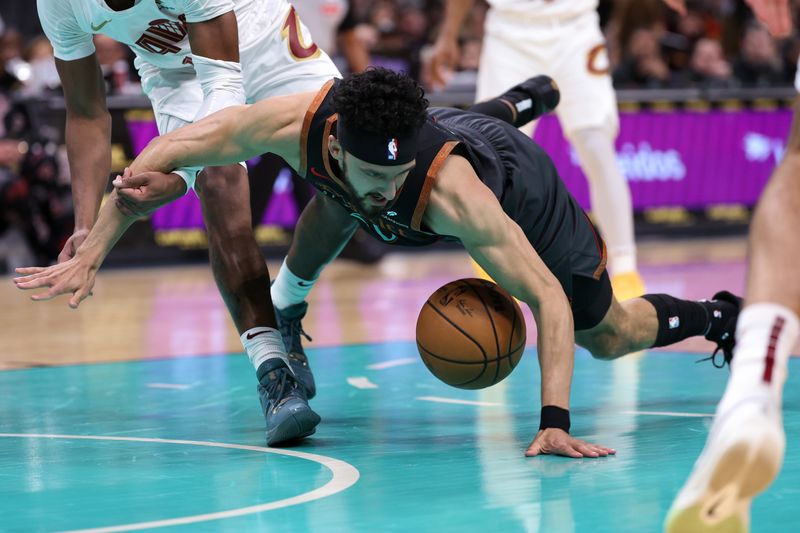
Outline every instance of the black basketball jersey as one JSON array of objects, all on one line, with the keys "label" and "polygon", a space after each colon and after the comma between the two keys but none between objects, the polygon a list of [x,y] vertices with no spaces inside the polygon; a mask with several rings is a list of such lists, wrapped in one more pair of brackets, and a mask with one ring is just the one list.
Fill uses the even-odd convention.
[{"label": "black basketball jersey", "polygon": [[421,129],[415,166],[408,175],[394,203],[383,211],[377,221],[370,221],[360,213],[348,187],[343,183],[340,170],[328,150],[328,136],[336,134],[337,116],[333,108],[332,96],[336,81],[331,81],[320,90],[306,113],[301,136],[301,153],[299,174],[309,180],[316,188],[342,205],[375,237],[390,244],[413,246],[427,245],[446,237],[435,234],[425,227],[422,221],[436,176],[450,154],[463,156],[468,160],[483,183],[494,193],[506,214],[522,228],[534,248],[549,268],[560,278],[564,275],[574,274],[599,278],[605,267],[605,247],[588,218],[565,188],[548,155],[529,138],[511,125],[497,118],[449,108],[432,108],[428,110],[428,119]]},{"label": "black basketball jersey", "polygon": [[392,245],[421,246],[432,244],[443,237],[422,228],[422,219],[436,174],[458,141],[435,126],[433,120],[428,120],[424,126],[419,140],[415,166],[408,175],[394,202],[386,208],[377,220],[369,220],[360,213],[349,189],[342,181],[341,171],[329,152],[329,135],[336,135],[337,115],[333,110],[332,93],[336,81],[332,80],[323,87],[314,99],[305,116],[301,136],[301,149],[299,174],[307,179],[321,192],[339,203],[373,236]]}]

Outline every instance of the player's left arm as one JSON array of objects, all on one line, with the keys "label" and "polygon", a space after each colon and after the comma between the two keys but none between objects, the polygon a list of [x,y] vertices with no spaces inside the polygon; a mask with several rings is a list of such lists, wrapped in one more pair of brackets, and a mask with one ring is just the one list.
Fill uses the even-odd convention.
[{"label": "player's left arm", "polygon": [[[538,328],[538,348],[542,379],[541,406],[553,406],[568,409],[574,358],[574,329],[571,308],[560,284],[533,248],[521,228],[505,214],[495,196],[480,180],[467,160],[458,156],[451,156],[438,173],[423,220],[430,229],[439,234],[457,237],[471,255],[495,281],[532,308]],[[606,455],[611,450],[572,438],[567,432],[553,427],[540,431],[527,451],[528,455],[551,453],[576,457]]]}]

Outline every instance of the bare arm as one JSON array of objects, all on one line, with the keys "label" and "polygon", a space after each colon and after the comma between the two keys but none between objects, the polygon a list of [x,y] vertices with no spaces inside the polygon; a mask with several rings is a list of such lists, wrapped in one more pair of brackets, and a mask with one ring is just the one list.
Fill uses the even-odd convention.
[{"label": "bare arm", "polygon": [[[196,120],[227,106],[243,104],[246,100],[239,61],[238,28],[236,16],[232,10],[224,14],[205,21],[188,23],[188,31],[196,74],[203,90],[203,102],[196,111]],[[132,216],[145,216],[186,193],[193,184],[199,168],[183,168],[178,167],[169,170],[174,174],[161,177],[152,175],[136,180],[135,189],[130,182],[125,182],[125,187],[118,188],[117,207],[126,214]]]},{"label": "bare arm", "polygon": [[231,11],[207,21],[188,23],[188,31],[192,53],[213,59],[239,62],[238,26],[235,13]]},{"label": "bare arm", "polygon": [[338,38],[340,49],[346,59],[350,73],[360,73],[367,69],[369,65],[369,52],[365,44],[358,36],[355,28],[340,32]]},{"label": "bare arm", "polygon": [[[538,327],[538,347],[542,381],[541,400],[543,406],[555,406],[568,409],[571,382],[574,362],[574,328],[571,310],[562,287],[535,251],[519,226],[505,214],[495,196],[480,180],[469,163],[462,157],[450,156],[437,176],[423,222],[436,233],[458,237],[471,255],[497,282],[531,307]],[[588,443],[572,437],[563,429],[549,427],[538,431],[525,455],[556,454],[574,457],[597,457],[616,452],[611,449]]]},{"label": "bare arm", "polygon": [[788,0],[747,0],[747,4],[751,7],[759,20],[766,25],[771,34],[777,37],[786,37],[792,32],[792,21],[791,6]]},{"label": "bare arm", "polygon": [[450,157],[438,175],[425,216],[425,223],[437,233],[458,237],[471,255],[494,280],[530,306],[537,322],[539,335],[538,345],[542,377],[541,405],[555,405],[568,410],[574,355],[574,333],[572,315],[566,296],[559,282],[538,256],[520,227],[505,214],[492,192],[480,181],[469,163],[463,157]]},{"label": "bare arm", "polygon": [[[75,228],[82,241],[95,222],[110,172],[111,162],[110,148],[111,118],[106,105],[104,81],[96,56],[93,54],[85,58],[72,61],[55,60],[64,91],[66,110],[66,129],[65,134],[72,184],[72,190],[75,209]],[[73,249],[69,243],[59,259],[64,260],[73,254],[80,242],[76,242]]]},{"label": "bare arm", "polygon": [[14,279],[16,286],[24,290],[31,290],[47,288],[47,290],[34,295],[32,299],[36,301],[48,300],[63,294],[70,295],[69,306],[75,310],[83,300],[90,295],[94,284],[96,273],[108,252],[136,218],[123,215],[114,205],[117,194],[115,190],[100,212],[97,222],[82,245],[71,259],[49,267],[37,267],[19,268],[15,271],[22,276]]},{"label": "bare arm", "polygon": [[251,105],[229,107],[211,115],[200,121],[153,139],[131,165],[132,175],[147,171],[168,172],[178,167],[191,166],[218,166],[242,161],[266,152],[272,152],[282,157],[297,170],[299,166],[299,139],[304,113],[316,93],[302,93],[294,95],[270,98]]},{"label": "bare arm", "polygon": [[444,20],[427,66],[428,74],[432,84],[436,87],[445,86],[447,81],[445,71],[452,71],[459,60],[459,52],[458,40],[461,28],[474,3],[474,0],[447,0],[445,10]]}]

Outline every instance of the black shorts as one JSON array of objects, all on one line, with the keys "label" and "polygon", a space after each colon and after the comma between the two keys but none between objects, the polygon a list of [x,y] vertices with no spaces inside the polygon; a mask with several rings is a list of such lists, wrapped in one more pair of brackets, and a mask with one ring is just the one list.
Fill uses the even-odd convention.
[{"label": "black shorts", "polygon": [[603,271],[599,279],[580,276],[572,276],[572,297],[570,301],[573,317],[575,330],[582,330],[591,329],[602,321],[610,308],[612,299],[612,288],[607,271]]},{"label": "black shorts", "polygon": [[575,331],[591,329],[602,321],[611,306],[612,289],[608,273],[604,270],[597,278],[576,274],[569,268],[569,261],[565,260],[555,268],[551,267],[551,271],[559,281],[570,303],[572,311]]}]

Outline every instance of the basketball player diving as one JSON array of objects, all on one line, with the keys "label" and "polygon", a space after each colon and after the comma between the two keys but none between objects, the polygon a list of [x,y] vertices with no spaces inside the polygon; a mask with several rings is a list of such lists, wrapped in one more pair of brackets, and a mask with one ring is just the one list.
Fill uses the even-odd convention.
[{"label": "basketball player diving", "polygon": [[[310,286],[359,226],[386,243],[419,247],[443,240],[459,241],[492,278],[531,308],[538,327],[538,349],[542,380],[540,427],[525,455],[556,454],[572,457],[596,457],[616,453],[613,449],[583,441],[570,435],[569,401],[576,342],[600,359],[614,359],[630,352],[671,344],[696,334],[716,343],[729,361],[740,300],[724,290],[708,301],[686,301],[663,294],[650,294],[620,303],[615,299],[606,269],[606,247],[594,226],[565,188],[548,155],[517,128],[534,117],[530,99],[514,89],[476,109],[487,115],[445,108],[429,108],[421,87],[411,79],[384,69],[373,69],[328,83],[319,91],[265,99],[253,105],[230,107],[193,124],[154,139],[115,183],[116,188],[89,236],[71,260],[48,268],[20,269],[15,282],[22,289],[50,288],[33,299],[47,299],[69,293],[74,306],[88,295],[104,257],[134,219],[136,202],[174,176],[163,173],[180,166],[229,164],[267,151],[276,153],[320,191],[298,220],[293,243],[275,284],[284,276]],[[304,295],[286,289],[279,300],[305,309]],[[299,346],[302,328],[297,326],[295,343]]]}]

